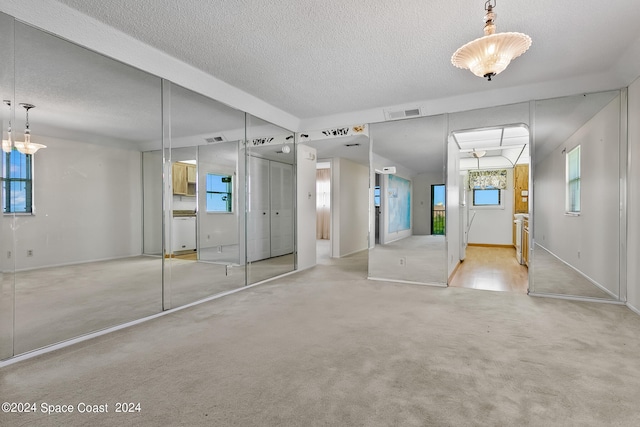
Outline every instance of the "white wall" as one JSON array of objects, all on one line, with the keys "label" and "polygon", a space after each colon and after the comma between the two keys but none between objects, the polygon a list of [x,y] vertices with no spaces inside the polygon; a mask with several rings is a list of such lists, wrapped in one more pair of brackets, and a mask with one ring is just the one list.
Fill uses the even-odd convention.
[{"label": "white wall", "polygon": [[155,151],[149,151],[142,154],[143,169],[144,223],[143,221],[144,233],[144,241],[143,252],[146,254],[162,255],[162,214],[163,202],[162,181],[163,165],[162,150]]},{"label": "white wall", "polygon": [[[620,97],[616,98],[546,158],[536,164],[535,177],[535,241],[615,295],[619,294],[619,157],[619,113]],[[581,144],[581,216],[565,216],[565,166],[566,156],[561,150],[568,151]]]},{"label": "white wall", "polygon": [[444,179],[442,171],[431,171],[414,176],[412,181],[413,191],[412,203],[413,235],[427,235],[431,234],[431,186],[444,184]]},{"label": "white wall", "polygon": [[297,232],[298,270],[302,270],[316,265],[316,214],[316,149],[303,145],[297,145]]},{"label": "white wall", "polygon": [[502,208],[497,208],[473,207],[473,191],[466,189],[467,193],[467,204],[469,208],[469,220],[473,217],[473,221],[469,230],[468,239],[468,243],[500,245],[513,245],[513,203],[514,199],[513,178],[513,169],[507,169],[507,188],[502,190],[501,199],[503,203]]},{"label": "white wall", "polygon": [[365,166],[343,158],[334,158],[332,172],[332,207],[333,234],[331,239],[334,257],[342,257],[366,249],[368,245],[369,215],[369,168]]},{"label": "white wall", "polygon": [[[142,248],[142,190],[141,153],[123,148],[61,140],[40,138],[47,147],[34,155],[34,199],[35,215],[19,216],[16,222],[16,267],[18,270],[140,255]],[[33,250],[33,256],[27,257],[27,250]]]},{"label": "white wall", "polygon": [[637,119],[640,115],[640,78],[629,86],[628,97],[628,118],[629,163],[628,190],[628,223],[627,246],[628,250],[627,259],[627,305],[640,314],[640,266],[638,262],[640,258],[640,224],[638,220],[640,216],[640,120]]},{"label": "white wall", "polygon": [[[237,173],[237,142],[227,142],[222,144],[198,147],[198,162],[197,166],[198,176],[198,242],[201,249],[216,247],[222,245],[234,245],[239,243],[239,233],[238,229],[239,217],[239,198],[244,196],[244,192],[240,193],[239,181]],[[233,192],[233,213],[206,213],[206,177],[208,173],[227,175],[232,176]],[[174,204],[174,209],[183,209],[178,205]],[[193,201],[195,204],[195,198],[191,197]]]}]

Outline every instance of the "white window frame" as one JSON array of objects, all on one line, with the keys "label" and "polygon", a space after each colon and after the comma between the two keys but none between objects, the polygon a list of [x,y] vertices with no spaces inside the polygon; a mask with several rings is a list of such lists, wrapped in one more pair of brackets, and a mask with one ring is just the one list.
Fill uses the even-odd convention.
[{"label": "white window frame", "polygon": [[[581,212],[581,146],[578,145],[566,153],[565,170],[565,214],[571,216],[579,216]],[[573,159],[577,160],[577,165],[572,163]],[[577,171],[573,170],[574,166]]]}]

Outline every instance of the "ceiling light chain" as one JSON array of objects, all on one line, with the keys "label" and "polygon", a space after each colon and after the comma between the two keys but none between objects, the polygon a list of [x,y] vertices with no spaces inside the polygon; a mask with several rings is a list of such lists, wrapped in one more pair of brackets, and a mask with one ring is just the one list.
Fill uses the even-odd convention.
[{"label": "ceiling light chain", "polygon": [[495,22],[497,15],[494,11],[496,0],[488,0],[485,4],[486,13],[484,17],[485,23],[484,32],[485,36],[472,41],[459,48],[453,55],[451,59],[452,64],[459,68],[468,69],[477,76],[486,78],[490,82],[492,77],[503,71],[513,59],[519,56],[529,48],[532,42],[530,36],[520,33],[511,32],[505,33],[496,33],[496,27]]}]

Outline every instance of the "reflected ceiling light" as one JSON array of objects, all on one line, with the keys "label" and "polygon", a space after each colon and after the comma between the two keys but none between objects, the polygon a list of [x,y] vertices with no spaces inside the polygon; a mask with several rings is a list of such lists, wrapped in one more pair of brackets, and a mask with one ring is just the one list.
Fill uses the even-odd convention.
[{"label": "reflected ceiling light", "polygon": [[477,76],[486,78],[490,82],[492,77],[503,71],[511,61],[521,55],[530,47],[532,40],[528,35],[514,32],[500,33],[495,33],[496,28],[495,21],[497,15],[493,10],[496,4],[496,0],[488,0],[485,4],[486,13],[484,17],[485,23],[484,32],[485,36],[474,40],[462,46],[453,54],[451,61],[454,66],[464,69],[468,69]]},{"label": "reflected ceiling light", "polygon": [[18,151],[24,154],[30,155],[35,154],[38,150],[42,148],[46,148],[46,145],[31,142],[31,137],[29,125],[29,110],[36,107],[34,105],[25,103],[20,104],[26,111],[26,125],[25,132],[24,136],[25,138],[24,142],[15,141],[15,146]]}]

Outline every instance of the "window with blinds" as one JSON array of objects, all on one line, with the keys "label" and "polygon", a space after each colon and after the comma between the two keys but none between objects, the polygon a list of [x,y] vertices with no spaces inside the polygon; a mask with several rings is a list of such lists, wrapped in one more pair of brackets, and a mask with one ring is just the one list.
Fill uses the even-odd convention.
[{"label": "window with blinds", "polygon": [[33,188],[32,175],[32,155],[22,154],[14,148],[9,152],[2,152],[2,193],[3,213],[7,214],[12,213],[32,213]]}]

